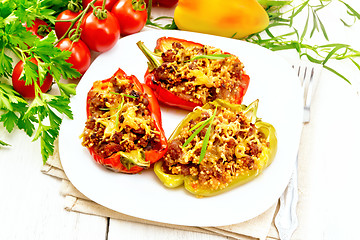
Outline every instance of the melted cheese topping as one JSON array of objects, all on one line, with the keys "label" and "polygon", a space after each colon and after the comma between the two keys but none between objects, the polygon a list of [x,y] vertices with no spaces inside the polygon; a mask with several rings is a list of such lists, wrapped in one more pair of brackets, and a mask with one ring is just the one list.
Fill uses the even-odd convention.
[{"label": "melted cheese topping", "polygon": [[167,89],[176,95],[180,96],[185,95],[190,96],[190,101],[204,104],[217,98],[225,99],[230,102],[236,102],[239,92],[239,88],[243,87],[241,80],[242,75],[244,72],[243,65],[237,57],[232,55],[223,59],[213,59],[203,58],[189,61],[191,58],[198,55],[224,54],[221,50],[210,46],[198,47],[187,47],[177,44],[173,44],[172,48],[168,50],[162,55],[164,63],[159,68],[155,69],[155,79],[162,87]]},{"label": "melted cheese topping", "polygon": [[93,147],[98,154],[105,157],[109,157],[119,151],[128,152],[141,148],[150,147],[157,141],[156,139],[159,134],[149,111],[147,107],[148,101],[143,94],[134,88],[134,84],[127,79],[120,79],[116,77],[108,81],[98,81],[94,83],[88,95],[88,102],[90,114],[86,122],[86,126],[82,135],[83,141],[83,145],[87,147]]},{"label": "melted cheese topping", "polygon": [[[257,171],[261,169],[266,165],[265,156],[268,152],[268,143],[259,132],[253,123],[251,123],[243,113],[236,113],[229,109],[224,108],[218,109],[215,116],[212,124],[207,126],[198,134],[194,138],[189,144],[183,147],[184,142],[194,133],[190,131],[199,121],[204,121],[214,114],[215,109],[205,109],[197,108],[202,110],[202,116],[189,122],[183,129],[180,134],[173,139],[169,144],[169,148],[168,153],[165,157],[165,171],[171,174],[192,175],[196,180],[193,184],[199,184],[210,189],[220,189],[224,188],[234,179],[238,176],[246,174],[250,171]],[[204,143],[205,132],[210,125],[211,129],[211,134],[208,141],[206,153],[204,158],[200,163],[200,157],[201,149]]]}]

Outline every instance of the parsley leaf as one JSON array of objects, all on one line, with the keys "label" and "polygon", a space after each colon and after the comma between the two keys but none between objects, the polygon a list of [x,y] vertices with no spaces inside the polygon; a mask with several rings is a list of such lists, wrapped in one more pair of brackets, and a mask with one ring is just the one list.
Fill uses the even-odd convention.
[{"label": "parsley leaf", "polygon": [[[75,88],[76,84],[66,84],[61,82],[62,78],[68,79],[77,78],[81,76],[79,72],[71,67],[71,64],[66,62],[72,53],[68,51],[62,51],[54,45],[57,40],[54,30],[45,37],[40,39],[27,30],[23,25],[32,26],[34,20],[38,18],[44,20],[53,28],[57,14],[66,9],[68,2],[59,0],[14,0],[0,2],[0,77],[7,79],[11,77],[13,70],[13,55],[14,54],[25,63],[20,78],[27,85],[34,84],[36,95],[33,101],[28,101],[18,94],[8,82],[0,80],[0,127],[4,127],[8,132],[12,132],[16,127],[24,131],[34,141],[40,140],[41,150],[44,164],[49,156],[53,154],[54,148],[54,142],[59,133],[62,117],[64,115],[72,119],[73,115],[69,105],[71,96],[76,94]],[[37,80],[42,84],[45,78],[49,73],[53,78],[55,83],[60,91],[60,96],[40,92]],[[0,140],[0,145],[5,146],[8,144]],[[30,59],[35,59],[38,64],[34,64]]]},{"label": "parsley leaf", "polygon": [[18,118],[14,112],[10,111],[9,111],[6,113],[1,115],[0,120],[0,122],[3,122],[4,126],[8,132],[10,132],[12,131],[14,127],[16,122],[17,122]]}]

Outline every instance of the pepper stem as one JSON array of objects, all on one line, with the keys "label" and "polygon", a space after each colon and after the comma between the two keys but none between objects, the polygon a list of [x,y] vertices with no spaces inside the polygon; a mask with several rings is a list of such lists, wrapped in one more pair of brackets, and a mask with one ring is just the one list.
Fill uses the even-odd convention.
[{"label": "pepper stem", "polygon": [[153,52],[146,47],[143,42],[140,41],[136,43],[139,48],[143,53],[145,55],[149,62],[148,63],[150,70],[157,68],[161,66],[163,62],[162,58],[160,54],[157,54]]},{"label": "pepper stem", "polygon": [[250,122],[255,123],[255,122],[257,118],[256,116],[258,107],[259,100],[258,99],[254,101],[249,105],[248,105],[244,111],[245,116],[249,119]]}]

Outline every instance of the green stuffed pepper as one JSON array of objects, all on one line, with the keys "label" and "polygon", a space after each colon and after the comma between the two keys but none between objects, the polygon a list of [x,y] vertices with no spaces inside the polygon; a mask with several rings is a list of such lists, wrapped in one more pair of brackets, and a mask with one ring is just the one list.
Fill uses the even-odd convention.
[{"label": "green stuffed pepper", "polygon": [[174,188],[183,184],[189,192],[199,197],[216,195],[250,181],[260,174],[266,167],[270,165],[275,156],[277,147],[277,141],[275,129],[271,124],[262,121],[256,117],[258,105],[258,99],[248,106],[236,104],[231,104],[223,100],[218,99],[201,107],[196,108],[184,118],[171,135],[167,153],[160,161],[155,164],[154,169],[157,176],[166,187]]}]

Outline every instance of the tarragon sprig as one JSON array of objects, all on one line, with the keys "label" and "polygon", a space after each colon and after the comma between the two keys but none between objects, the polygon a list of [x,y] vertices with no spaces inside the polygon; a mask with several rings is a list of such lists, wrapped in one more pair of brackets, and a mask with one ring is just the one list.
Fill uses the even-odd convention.
[{"label": "tarragon sprig", "polygon": [[[178,29],[177,25],[176,25],[173,17],[165,16],[161,16],[152,20],[151,17],[152,4],[152,0],[149,0],[147,6],[147,13],[148,17],[147,18],[146,25],[149,26],[165,30],[174,30]],[[168,19],[172,20],[171,23],[165,24],[167,25],[162,25],[158,23],[155,22],[162,19]]]},{"label": "tarragon sprig", "polygon": [[189,61],[193,61],[199,59],[204,59],[219,60],[224,59],[228,57],[230,57],[233,55],[229,54],[209,54],[207,55],[197,55],[191,58]]},{"label": "tarragon sprig", "polygon": [[[360,51],[353,49],[350,45],[339,43],[332,43],[320,45],[311,45],[307,43],[307,39],[313,37],[316,32],[321,33],[325,40],[329,42],[329,37],[327,33],[326,28],[318,13],[333,2],[332,0],[318,0],[318,4],[312,4],[313,1],[308,0],[304,0],[300,3],[296,5],[291,1],[261,0],[257,0],[263,5],[269,16],[270,20],[269,26],[262,32],[248,36],[245,40],[259,45],[274,51],[287,50],[295,50],[299,54],[299,58],[306,57],[310,62],[321,65],[326,69],[350,83],[348,79],[336,69],[329,66],[329,60],[338,60],[349,59],[356,67],[360,72],[360,65],[356,60],[360,55]],[[343,1],[337,0],[343,3],[347,10],[347,14],[354,18],[354,22],[360,19],[360,14],[348,4]],[[295,26],[296,20],[300,14],[306,14],[306,20],[303,28],[299,29]],[[346,27],[352,24],[346,24],[344,20],[340,19]],[[278,34],[274,34],[280,30],[287,30]]]},{"label": "tarragon sprig", "polygon": [[204,137],[199,160],[199,164],[201,163],[205,156],[207,149],[211,130],[213,121],[216,115],[217,108],[215,108],[213,115],[209,118],[198,123],[193,127],[189,130],[191,131],[189,132],[194,131],[192,135],[186,140],[182,147],[185,148],[201,131],[208,125],[209,125],[207,129],[206,133]]},{"label": "tarragon sprig", "polygon": [[121,97],[121,101],[117,109],[117,112],[115,114],[115,119],[116,125],[115,123],[115,127],[117,130],[119,126],[119,122],[120,114],[122,111],[123,107],[125,103],[125,99],[124,97],[132,98],[134,99],[138,97],[135,96],[122,93],[121,93],[109,92],[113,94],[120,95]]}]

